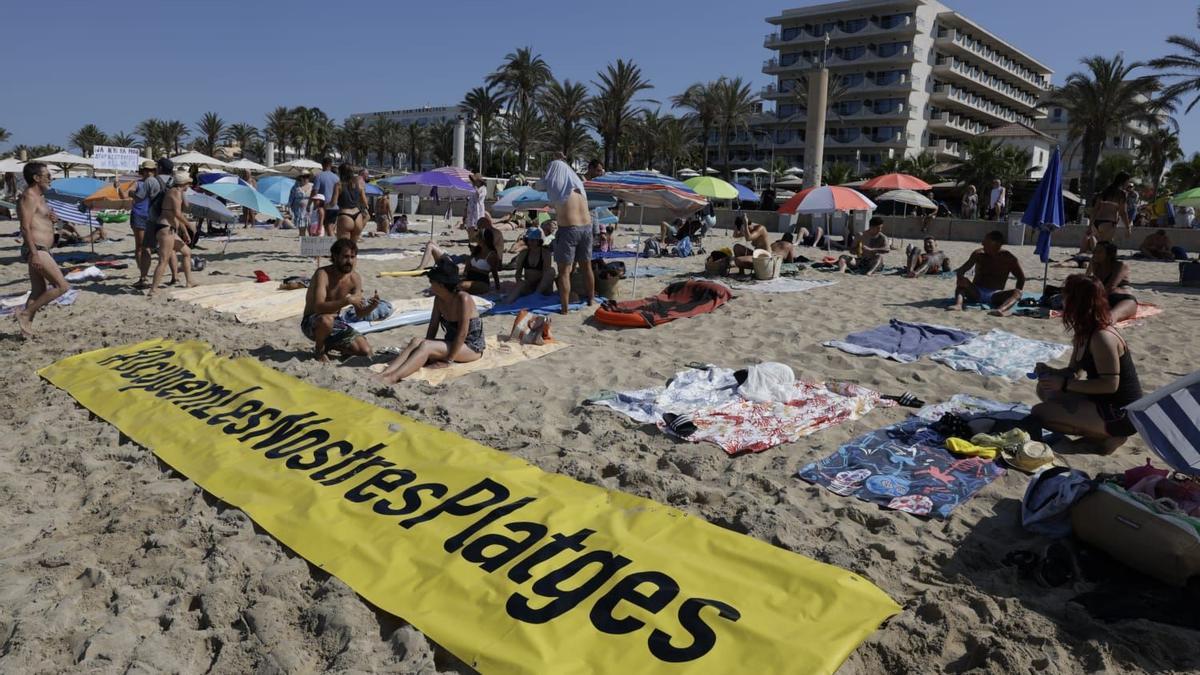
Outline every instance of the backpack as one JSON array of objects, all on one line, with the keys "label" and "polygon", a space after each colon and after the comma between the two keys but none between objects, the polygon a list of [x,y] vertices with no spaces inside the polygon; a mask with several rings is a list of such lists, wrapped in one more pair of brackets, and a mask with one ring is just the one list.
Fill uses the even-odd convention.
[{"label": "backpack", "polygon": [[676,244],[676,253],[678,257],[690,257],[693,253],[693,248],[691,240],[689,237],[684,237]]},{"label": "backpack", "polygon": [[158,186],[157,192],[151,195],[149,199],[149,217],[151,223],[157,223],[161,217],[162,206],[167,190],[172,186],[173,180],[165,179],[160,176],[154,176],[153,179]]},{"label": "backpack", "polygon": [[662,248],[660,242],[656,239],[651,238],[646,240],[643,252],[643,257],[660,257],[662,254]]}]

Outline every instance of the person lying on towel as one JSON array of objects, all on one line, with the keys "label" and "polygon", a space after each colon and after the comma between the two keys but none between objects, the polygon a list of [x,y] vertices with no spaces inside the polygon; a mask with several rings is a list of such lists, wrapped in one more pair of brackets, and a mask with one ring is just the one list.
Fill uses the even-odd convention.
[{"label": "person lying on towel", "polygon": [[[1018,260],[1011,252],[1003,250],[1004,234],[999,231],[993,231],[984,236],[981,249],[976,250],[963,265],[956,270],[957,276],[954,303],[948,310],[961,312],[965,300],[982,303],[994,308],[990,313],[996,316],[1006,316],[1020,300],[1026,278]],[[1010,275],[1016,279],[1016,289],[1004,290]],[[976,269],[974,279],[969,281],[966,275],[972,268]]]},{"label": "person lying on towel", "polygon": [[925,274],[939,274],[950,269],[951,265],[947,256],[938,248],[935,240],[931,237],[925,237],[923,244],[923,249],[918,249],[914,246],[909,246],[906,251],[908,262],[905,276],[909,278],[916,278]]},{"label": "person lying on towel", "polygon": [[301,326],[301,332],[315,343],[314,354],[318,361],[328,362],[328,352],[334,350],[357,356],[371,356],[372,350],[366,338],[349,325],[340,314],[344,307],[353,307],[359,316],[369,315],[378,305],[379,299],[377,295],[368,300],[363,297],[363,282],[355,269],[357,258],[357,246],[351,239],[337,239],[330,250],[331,264],[318,269],[309,283]]},{"label": "person lying on towel", "polygon": [[[485,347],[482,319],[471,295],[460,287],[460,278],[457,265],[443,256],[426,272],[434,299],[426,339],[413,338],[403,350],[378,377],[383,383],[394,384],[413,374],[423,367],[445,367],[452,363],[465,363],[475,361],[482,357]],[[445,328],[445,337],[437,339],[438,328]]]},{"label": "person lying on towel", "polygon": [[551,254],[542,244],[544,235],[539,227],[530,227],[525,232],[523,239],[525,246],[514,259],[515,275],[517,286],[504,299],[504,304],[510,304],[520,297],[536,293],[544,295],[550,293],[554,285],[555,271]]}]

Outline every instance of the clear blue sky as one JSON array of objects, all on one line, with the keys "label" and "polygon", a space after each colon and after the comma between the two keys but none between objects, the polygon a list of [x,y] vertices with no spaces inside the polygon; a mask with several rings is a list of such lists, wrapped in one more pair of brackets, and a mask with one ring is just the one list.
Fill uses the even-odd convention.
[{"label": "clear blue sky", "polygon": [[[514,48],[530,44],[548,61],[557,77],[590,82],[598,69],[620,57],[635,60],[655,86],[649,97],[665,100],[692,82],[739,74],[758,86],[772,80],[759,71],[769,52],[762,47],[762,36],[773,29],[763,19],[785,8],[815,3],[742,0],[559,2],[412,1],[372,3],[257,0],[157,1],[119,4],[85,0],[32,2],[5,0],[3,66],[0,70],[0,125],[12,133],[10,144],[66,143],[69,133],[90,121],[107,132],[130,131],[144,117],[179,119],[191,125],[206,111],[215,110],[228,122],[249,122],[261,127],[266,112],[278,105],[316,105],[339,120],[349,113],[456,103]],[[1165,37],[1172,33],[1196,34],[1196,0],[1143,0],[1134,3],[1103,0],[950,0],[946,3],[1051,67],[1059,84],[1084,55],[1124,52],[1129,61],[1166,54]],[[1181,119],[1184,149],[1189,153],[1200,150],[1200,109]]]}]

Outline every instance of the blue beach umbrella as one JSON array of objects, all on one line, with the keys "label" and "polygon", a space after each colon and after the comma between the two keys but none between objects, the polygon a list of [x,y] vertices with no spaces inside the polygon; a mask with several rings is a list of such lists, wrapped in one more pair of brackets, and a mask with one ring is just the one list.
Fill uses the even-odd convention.
[{"label": "blue beach umbrella", "polygon": [[248,185],[244,180],[236,176],[222,172],[207,172],[198,174],[196,182],[200,185],[204,185],[212,183],[226,183]]},{"label": "blue beach umbrella", "polygon": [[740,183],[735,182],[730,184],[738,191],[738,199],[743,202],[750,202],[757,203],[761,200],[758,194],[748,187]]},{"label": "blue beach umbrella", "polygon": [[190,190],[185,193],[188,211],[194,218],[224,223],[232,223],[236,222],[236,216],[219,200],[209,195]]},{"label": "blue beach umbrella", "polygon": [[384,194],[383,190],[379,187],[373,183],[365,183],[365,194],[369,196],[380,196]]},{"label": "blue beach umbrella", "polygon": [[256,185],[256,189],[276,204],[287,204],[289,200],[292,188],[296,185],[296,180],[286,176],[271,176],[260,179]]},{"label": "blue beach umbrella", "polygon": [[265,215],[269,218],[282,219],[282,216],[271,199],[254,189],[243,185],[223,183],[215,183],[201,186],[201,189],[221,197],[226,200]]},{"label": "blue beach umbrella", "polygon": [[1048,266],[1050,255],[1052,232],[1064,225],[1066,220],[1062,194],[1062,173],[1060,159],[1060,149],[1056,146],[1043,175],[1022,217],[1022,223],[1040,231],[1035,250],[1045,265],[1043,281],[1044,287],[1048,276]]},{"label": "blue beach umbrella", "polygon": [[[524,188],[524,192],[511,201],[513,210],[527,210],[544,208],[551,205],[549,201],[547,193],[530,188]],[[610,208],[616,206],[616,200],[610,196],[588,194],[588,210],[599,208]]]},{"label": "blue beach umbrella", "polygon": [[84,199],[106,186],[106,181],[88,177],[60,178],[51,182],[50,189],[59,195],[70,198]]}]

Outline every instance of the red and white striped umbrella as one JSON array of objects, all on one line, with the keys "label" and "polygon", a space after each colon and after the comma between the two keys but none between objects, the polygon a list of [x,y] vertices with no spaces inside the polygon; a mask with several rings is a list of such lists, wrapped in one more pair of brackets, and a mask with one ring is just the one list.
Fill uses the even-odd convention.
[{"label": "red and white striped umbrella", "polygon": [[876,209],[876,204],[854,189],[837,186],[822,186],[814,188],[810,188],[797,193],[780,207],[778,212],[784,214],[809,214],[872,210]]}]

